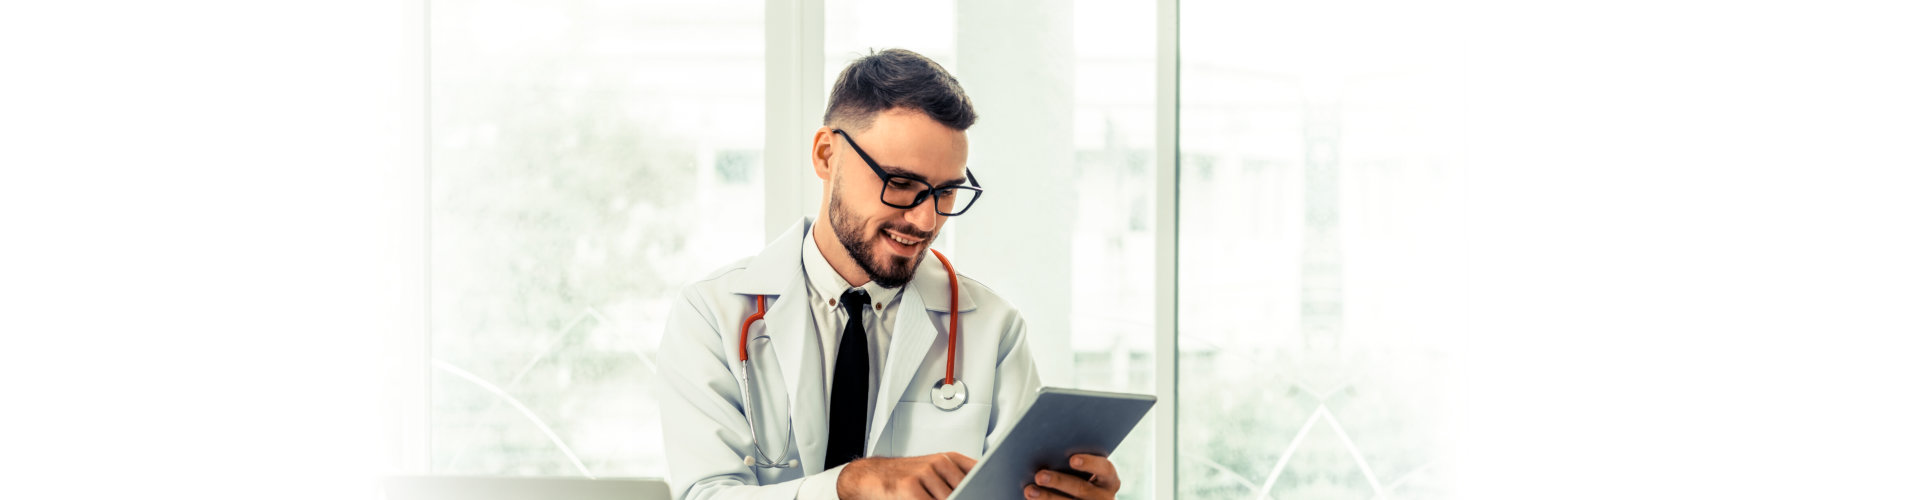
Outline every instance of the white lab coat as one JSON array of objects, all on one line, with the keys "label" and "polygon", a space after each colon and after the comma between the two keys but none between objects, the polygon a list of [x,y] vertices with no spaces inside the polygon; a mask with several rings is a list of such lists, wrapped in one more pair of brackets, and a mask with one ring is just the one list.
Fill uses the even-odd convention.
[{"label": "white lab coat", "polygon": [[[658,390],[671,486],[676,499],[795,499],[803,477],[826,473],[822,480],[836,479],[839,470],[822,471],[828,427],[821,344],[805,297],[807,283],[800,264],[810,218],[804,218],[754,257],[736,262],[687,287],[671,309],[657,357],[661,384]],[[1026,324],[1018,311],[987,288],[961,274],[959,309],[961,334],[955,358],[955,377],[969,386],[969,401],[954,412],[943,411],[929,403],[934,382],[945,376],[949,302],[948,275],[938,259],[924,258],[902,293],[888,353],[878,378],[878,390],[866,446],[867,456],[915,456],[955,450],[975,459],[1003,437],[1040,387],[1026,339]],[[747,423],[738,349],[742,322],[756,311],[754,296],[768,295],[767,315],[752,327],[748,338],[771,337],[748,344],[760,410],[755,419],[763,448],[775,462],[798,460],[799,469],[751,468],[741,460],[755,452]],[[951,256],[958,267],[966,256]]]}]

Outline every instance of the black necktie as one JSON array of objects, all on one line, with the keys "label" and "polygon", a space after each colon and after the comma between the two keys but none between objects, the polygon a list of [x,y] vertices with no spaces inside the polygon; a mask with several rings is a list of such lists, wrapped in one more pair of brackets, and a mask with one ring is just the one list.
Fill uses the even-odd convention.
[{"label": "black necktie", "polygon": [[849,316],[837,350],[830,400],[829,431],[825,463],[826,468],[836,467],[863,456],[867,425],[869,364],[866,333],[863,323],[863,312],[870,300],[864,290],[852,287],[839,298]]}]

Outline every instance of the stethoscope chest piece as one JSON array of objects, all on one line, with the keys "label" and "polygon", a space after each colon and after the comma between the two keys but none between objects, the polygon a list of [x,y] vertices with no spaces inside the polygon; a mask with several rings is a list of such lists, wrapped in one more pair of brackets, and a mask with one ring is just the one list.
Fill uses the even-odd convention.
[{"label": "stethoscope chest piece", "polygon": [[953,384],[946,384],[944,379],[936,381],[931,393],[931,399],[934,406],[944,411],[955,411],[968,401],[968,390],[964,381],[955,380]]}]

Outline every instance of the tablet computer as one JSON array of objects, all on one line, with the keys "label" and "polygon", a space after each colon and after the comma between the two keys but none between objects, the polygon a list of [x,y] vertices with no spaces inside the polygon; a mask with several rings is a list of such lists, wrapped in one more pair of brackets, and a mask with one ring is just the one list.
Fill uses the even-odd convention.
[{"label": "tablet computer", "polygon": [[1009,498],[1023,498],[1023,488],[1032,482],[1035,473],[1044,468],[1070,474],[1080,474],[1069,467],[1069,456],[1082,453],[1109,456],[1139,422],[1156,401],[1155,396],[1147,395],[1042,387],[1034,402],[1016,421],[1007,437],[984,455],[956,487],[949,500],[1003,500]]}]

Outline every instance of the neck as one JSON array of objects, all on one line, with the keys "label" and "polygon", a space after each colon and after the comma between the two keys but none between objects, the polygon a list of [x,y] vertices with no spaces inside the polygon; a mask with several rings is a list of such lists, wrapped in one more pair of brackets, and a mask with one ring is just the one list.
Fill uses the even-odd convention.
[{"label": "neck", "polygon": [[870,277],[854,260],[835,234],[831,223],[822,212],[810,232],[814,242],[834,271],[848,283],[854,287],[862,286],[870,281]]}]

